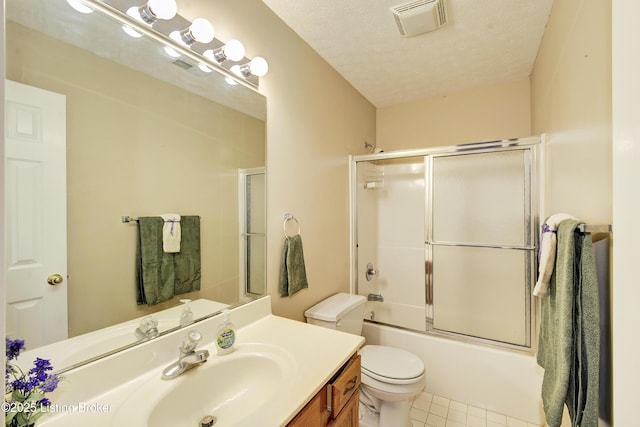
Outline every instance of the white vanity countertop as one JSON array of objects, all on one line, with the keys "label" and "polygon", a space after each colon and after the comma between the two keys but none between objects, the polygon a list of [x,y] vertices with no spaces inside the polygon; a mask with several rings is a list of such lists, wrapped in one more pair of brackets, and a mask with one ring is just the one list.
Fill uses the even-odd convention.
[{"label": "white vanity countertop", "polygon": [[[179,326],[180,318],[185,306],[180,305],[101,329],[26,351],[21,354],[18,365],[25,371],[31,368],[31,362],[37,357],[48,359],[56,369],[67,368],[83,361],[134,343],[138,340],[135,335],[135,331],[143,318],[153,316],[158,322],[158,330],[162,332]],[[230,305],[204,299],[198,299],[188,303],[195,319],[202,318],[208,314],[216,312],[228,307]]]},{"label": "white vanity countertop", "polygon": [[[272,315],[270,311],[270,298],[266,297],[230,311],[230,320],[237,325],[237,352],[241,352],[244,344],[266,344],[284,349],[289,354],[291,363],[289,379],[280,389],[272,390],[272,398],[253,417],[244,419],[241,423],[227,424],[220,418],[215,426],[277,427],[286,425],[364,343],[364,337],[344,333]],[[182,330],[157,339],[126,351],[69,372],[59,388],[51,397],[53,404],[52,413],[41,419],[40,426],[53,427],[74,425],[117,426],[118,409],[131,398],[142,385],[152,381],[158,386],[158,395],[162,394],[162,386],[171,387],[174,380],[155,381],[167,365],[177,359],[178,354],[177,347],[188,330]],[[216,355],[213,339],[222,317],[218,316],[196,324],[193,328],[203,333],[202,348],[208,349],[211,354],[209,361],[214,362],[219,358],[230,357]],[[198,367],[185,375],[197,375]],[[224,387],[224,384],[211,384],[211,387]],[[193,422],[189,421],[184,425],[191,427]],[[137,422],[130,427],[139,427]]]}]

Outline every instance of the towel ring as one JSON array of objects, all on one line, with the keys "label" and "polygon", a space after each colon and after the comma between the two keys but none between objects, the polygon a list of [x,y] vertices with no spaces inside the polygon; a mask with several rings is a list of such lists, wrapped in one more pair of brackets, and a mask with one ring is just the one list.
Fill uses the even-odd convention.
[{"label": "towel ring", "polygon": [[[286,238],[294,237],[296,235],[300,235],[300,225],[297,219],[291,214],[286,213],[288,214],[284,214],[283,231]],[[296,222],[297,230],[296,234],[292,235],[288,235],[287,232],[287,225],[288,221],[292,221]]]}]

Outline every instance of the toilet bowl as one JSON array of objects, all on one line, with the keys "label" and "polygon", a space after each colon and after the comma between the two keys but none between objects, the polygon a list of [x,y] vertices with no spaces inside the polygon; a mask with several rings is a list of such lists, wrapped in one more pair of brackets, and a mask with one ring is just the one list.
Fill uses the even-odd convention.
[{"label": "toilet bowl", "polygon": [[369,400],[367,407],[374,410],[378,415],[377,425],[381,427],[390,426],[411,427],[410,416],[411,399],[422,391],[425,385],[425,375],[423,361],[410,352],[398,348],[374,345],[366,345],[360,350],[362,369],[361,379],[362,383],[361,388],[365,399]]},{"label": "toilet bowl", "polygon": [[[361,420],[361,425],[376,427],[411,427],[410,415],[411,399],[423,390],[425,385],[425,371],[423,361],[411,352],[394,347],[375,345],[365,345],[360,349],[361,361],[361,407],[364,407],[369,417],[365,424]],[[362,330],[365,301],[365,297],[351,294],[339,293],[324,300],[307,310],[305,314],[308,323],[359,335]]]}]

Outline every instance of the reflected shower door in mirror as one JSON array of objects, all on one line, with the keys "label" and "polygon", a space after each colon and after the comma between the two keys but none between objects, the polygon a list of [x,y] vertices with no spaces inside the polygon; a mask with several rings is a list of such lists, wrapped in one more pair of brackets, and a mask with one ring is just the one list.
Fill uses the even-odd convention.
[{"label": "reflected shower door in mirror", "polygon": [[481,343],[526,350],[530,349],[533,320],[530,294],[535,268],[536,221],[535,148],[541,138],[515,140],[360,156],[356,156],[352,168],[354,223],[354,277],[358,293],[368,297],[365,319],[417,331],[442,334],[459,339],[472,339]]},{"label": "reflected shower door in mirror", "polygon": [[[242,85],[228,85],[223,74],[208,72],[168,57],[157,41],[130,38],[114,20],[95,12],[85,16],[70,8],[65,0],[6,0],[6,76],[9,80],[65,97],[66,166],[58,162],[53,175],[66,180],[67,194],[61,201],[66,210],[66,219],[57,217],[42,231],[67,229],[60,240],[66,240],[66,265],[39,272],[45,291],[64,290],[68,328],[58,321],[62,335],[53,336],[49,330],[39,331],[25,343],[28,349],[65,337],[71,338],[98,331],[106,337],[115,325],[137,326],[140,318],[169,309],[168,319],[160,328],[179,326],[180,299],[192,299],[197,317],[249,300],[243,294],[245,273],[241,268],[239,171],[265,166],[265,132],[266,102],[262,94]],[[200,216],[201,288],[152,306],[136,304],[136,259],[137,225],[121,222],[121,217],[159,216],[166,213]],[[24,330],[48,308],[37,301],[38,295],[16,295],[17,305],[7,309],[7,336],[18,338],[19,323]],[[22,235],[31,237],[42,222],[32,217],[21,216]],[[252,251],[252,276],[260,277],[266,252]],[[130,332],[118,331],[117,347],[137,341],[133,328]],[[48,204],[28,212],[48,220],[53,216]],[[46,284],[47,276],[60,272],[63,282],[52,287]],[[114,349],[107,338],[92,346],[105,353]],[[214,303],[201,312],[197,300]],[[254,218],[265,217],[264,209],[251,211]],[[265,287],[258,287],[251,297],[263,296]],[[18,305],[34,309],[17,312]],[[56,370],[65,368],[65,363],[55,364]]]},{"label": "reflected shower door in mirror", "polygon": [[264,263],[266,259],[266,218],[264,213],[266,209],[266,191],[265,168],[254,168],[252,169],[244,169],[239,171],[239,199],[240,203],[239,212],[240,216],[239,220],[241,240],[240,245],[240,267],[242,284],[240,298],[253,298],[257,296],[266,294],[266,267]]}]

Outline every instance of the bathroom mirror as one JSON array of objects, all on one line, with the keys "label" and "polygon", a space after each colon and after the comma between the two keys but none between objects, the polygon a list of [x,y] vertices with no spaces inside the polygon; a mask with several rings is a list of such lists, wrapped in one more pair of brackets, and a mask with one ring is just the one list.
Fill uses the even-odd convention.
[{"label": "bathroom mirror", "polygon": [[[51,321],[46,330],[32,331],[33,341],[50,347],[53,336],[64,335],[63,347],[75,346],[78,336],[104,337],[91,339],[85,355],[70,362],[52,360],[57,371],[137,342],[134,330],[143,317],[155,315],[164,329],[177,328],[181,312],[180,299],[191,299],[196,318],[209,316],[222,307],[236,306],[265,294],[264,279],[265,235],[255,228],[255,217],[264,217],[264,179],[252,179],[249,189],[246,176],[264,175],[266,100],[259,92],[243,84],[230,84],[222,73],[201,69],[191,61],[167,56],[161,44],[146,37],[132,38],[123,31],[122,24],[96,11],[85,15],[71,8],[66,0],[6,0],[6,79],[65,96],[66,166],[57,172],[66,175],[66,218],[54,224],[66,224],[66,271],[57,287],[66,287],[66,328]],[[122,219],[161,215],[167,213],[200,216],[201,290],[174,296],[171,300],[152,306],[137,304],[135,283],[137,224]],[[27,349],[44,358],[28,337],[13,335],[18,323],[26,327],[47,308],[27,300],[16,302],[27,308],[18,313],[7,296],[7,337],[25,339]],[[252,209],[253,233],[243,233],[242,223],[249,215],[246,209]],[[117,340],[111,346],[108,335],[120,332],[126,324],[125,341]],[[253,281],[249,293],[245,285],[246,276]],[[46,206],[42,206],[43,218],[50,218]],[[144,3],[132,0],[132,6]],[[45,289],[58,289],[45,284]],[[244,259],[250,251],[251,260]]]}]

